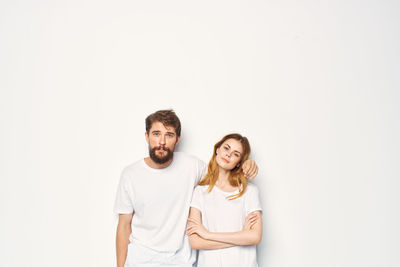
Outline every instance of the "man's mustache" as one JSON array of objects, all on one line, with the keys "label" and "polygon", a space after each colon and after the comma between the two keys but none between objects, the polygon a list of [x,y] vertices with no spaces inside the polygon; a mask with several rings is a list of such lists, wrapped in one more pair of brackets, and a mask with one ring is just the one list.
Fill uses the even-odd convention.
[{"label": "man's mustache", "polygon": [[159,150],[162,149],[166,151],[170,151],[170,149],[164,146],[157,146],[159,147],[154,147],[155,150]]}]

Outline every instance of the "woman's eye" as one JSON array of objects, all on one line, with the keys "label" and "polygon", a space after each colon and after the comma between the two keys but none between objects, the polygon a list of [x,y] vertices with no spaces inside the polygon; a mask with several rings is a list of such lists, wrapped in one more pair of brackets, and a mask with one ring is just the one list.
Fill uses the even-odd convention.
[{"label": "woman's eye", "polygon": [[228,147],[224,147],[224,150],[228,150]]}]

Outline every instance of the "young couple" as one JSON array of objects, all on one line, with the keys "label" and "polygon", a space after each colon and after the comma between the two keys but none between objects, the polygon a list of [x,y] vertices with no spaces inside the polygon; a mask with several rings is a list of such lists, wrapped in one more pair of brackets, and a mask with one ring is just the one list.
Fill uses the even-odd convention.
[{"label": "young couple", "polygon": [[247,182],[247,178],[253,178],[258,170],[254,162],[248,159],[250,152],[248,139],[238,134],[231,134],[224,137],[214,146],[213,155],[208,166],[195,157],[173,151],[180,138],[181,127],[179,119],[172,110],[160,110],[146,117],[146,129],[145,138],[149,145],[149,157],[143,159],[130,165],[123,170],[118,189],[114,210],[119,216],[116,239],[117,267],[148,267],[152,266],[175,267],[191,267],[195,264],[196,256],[192,249],[199,250],[198,267],[228,266],[249,267],[257,266],[255,245],[261,241],[262,229],[261,208],[256,187]]}]

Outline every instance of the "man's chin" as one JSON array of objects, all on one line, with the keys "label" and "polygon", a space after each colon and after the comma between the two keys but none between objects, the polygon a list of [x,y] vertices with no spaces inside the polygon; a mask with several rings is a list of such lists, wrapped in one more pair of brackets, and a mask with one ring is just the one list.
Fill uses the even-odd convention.
[{"label": "man's chin", "polygon": [[163,158],[157,157],[152,157],[152,159],[155,163],[159,164],[163,164],[169,161],[170,159],[167,157],[161,157]]},{"label": "man's chin", "polygon": [[163,152],[159,151],[156,151],[156,156],[161,159],[167,157],[168,157],[169,153],[166,151],[161,151]]},{"label": "man's chin", "polygon": [[167,152],[165,155],[160,157],[159,155],[155,154],[150,155],[150,157],[155,163],[159,164],[163,164],[167,162],[172,159],[173,155],[172,151],[171,153]]},{"label": "man's chin", "polygon": [[149,147],[149,153],[151,160],[157,164],[163,164],[169,161],[173,158],[173,150],[168,149],[166,150],[163,149],[162,152],[158,149],[152,148],[154,149],[150,149]]}]

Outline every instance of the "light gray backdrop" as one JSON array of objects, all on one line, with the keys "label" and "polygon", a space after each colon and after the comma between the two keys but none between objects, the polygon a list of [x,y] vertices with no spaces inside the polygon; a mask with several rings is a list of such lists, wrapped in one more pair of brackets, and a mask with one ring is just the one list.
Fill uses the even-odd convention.
[{"label": "light gray backdrop", "polygon": [[36,266],[41,267],[87,266],[106,267],[115,265],[115,219],[112,208],[120,173],[124,166],[147,155],[147,148],[144,137],[144,117],[157,109],[174,108],[184,124],[181,149],[208,161],[214,143],[225,134],[238,131],[250,138],[254,157],[261,169],[256,182],[260,189],[264,213],[264,235],[258,251],[260,267],[400,267],[399,224],[399,134],[400,5],[398,1],[226,1],[130,1],[58,0],[53,1],[1,0],[0,5],[0,217],[0,267]]}]

